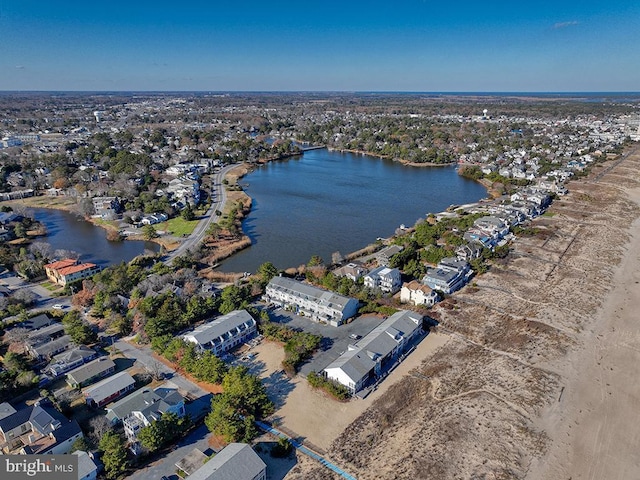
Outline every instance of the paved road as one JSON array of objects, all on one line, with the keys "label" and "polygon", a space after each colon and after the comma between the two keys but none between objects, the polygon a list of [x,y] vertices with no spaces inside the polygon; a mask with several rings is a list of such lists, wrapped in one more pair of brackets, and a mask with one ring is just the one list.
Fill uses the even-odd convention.
[{"label": "paved road", "polygon": [[136,360],[138,364],[150,370],[157,370],[165,375],[169,382],[175,384],[176,387],[184,393],[188,393],[191,398],[195,399],[203,397],[210,398],[210,394],[185,378],[154,358],[148,347],[136,347],[122,340],[118,340],[115,344],[116,349],[129,358]]},{"label": "paved road", "polygon": [[217,221],[219,217],[215,213],[217,210],[222,211],[226,202],[227,195],[222,181],[227,173],[237,165],[228,165],[220,169],[212,178],[212,192],[215,192],[215,200],[189,237],[182,242],[179,247],[166,255],[165,260],[170,265],[174,258],[183,254],[188,250],[192,250],[203,241],[206,236],[209,225],[213,222]]}]

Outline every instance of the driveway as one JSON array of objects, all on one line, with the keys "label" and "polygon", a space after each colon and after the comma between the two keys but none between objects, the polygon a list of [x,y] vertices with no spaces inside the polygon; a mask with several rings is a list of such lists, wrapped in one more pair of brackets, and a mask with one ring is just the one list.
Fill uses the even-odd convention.
[{"label": "driveway", "polygon": [[171,452],[144,468],[140,469],[126,478],[132,480],[160,480],[162,476],[166,476],[172,480],[178,480],[179,478],[176,473],[177,469],[175,465],[178,462],[195,448],[208,455],[215,453],[208,444],[208,440],[210,433],[208,429],[205,425],[201,425],[187,436],[179,441]]},{"label": "driveway", "polygon": [[362,338],[383,322],[384,318],[380,316],[366,315],[357,318],[350,323],[335,327],[311,321],[307,318],[299,316],[281,309],[277,309],[270,312],[270,320],[323,337],[321,348],[310,361],[301,366],[300,373],[305,376],[312,371],[320,372],[344,352],[350,343],[354,343],[358,340],[350,338],[352,334]]},{"label": "driveway", "polygon": [[129,358],[136,360],[138,364],[152,371],[156,370],[164,374],[165,378],[175,385],[181,391],[183,395],[187,395],[192,399],[198,399],[202,397],[210,398],[210,394],[185,378],[154,358],[151,351],[148,347],[136,347],[122,340],[117,340],[115,344],[116,349]]}]

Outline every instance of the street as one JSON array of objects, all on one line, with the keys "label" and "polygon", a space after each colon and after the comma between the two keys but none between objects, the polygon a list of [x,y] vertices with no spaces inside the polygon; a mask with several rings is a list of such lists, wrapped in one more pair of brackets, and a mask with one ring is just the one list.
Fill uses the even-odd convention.
[{"label": "street", "polygon": [[171,264],[172,260],[188,251],[194,249],[206,237],[208,228],[211,223],[217,221],[218,217],[215,212],[223,210],[226,200],[226,191],[222,182],[226,173],[237,165],[227,165],[219,170],[212,178],[212,188],[217,192],[216,199],[205,214],[189,237],[182,242],[178,248],[168,253],[165,258],[167,263]]}]

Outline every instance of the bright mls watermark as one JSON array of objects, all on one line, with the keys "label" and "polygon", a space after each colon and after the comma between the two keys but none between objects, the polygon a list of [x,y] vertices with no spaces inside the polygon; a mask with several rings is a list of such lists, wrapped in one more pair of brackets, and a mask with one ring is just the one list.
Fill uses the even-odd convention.
[{"label": "bright mls watermark", "polygon": [[0,457],[0,479],[7,480],[77,480],[78,470],[78,456],[74,455],[5,455]]}]

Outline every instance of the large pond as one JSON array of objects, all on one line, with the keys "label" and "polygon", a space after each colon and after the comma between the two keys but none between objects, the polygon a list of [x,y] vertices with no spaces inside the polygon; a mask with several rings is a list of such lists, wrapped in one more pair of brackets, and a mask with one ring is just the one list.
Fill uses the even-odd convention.
[{"label": "large pond", "polygon": [[150,242],[136,241],[109,242],[106,238],[106,230],[96,226],[71,213],[57,210],[38,208],[31,208],[35,218],[46,226],[48,235],[37,240],[50,244],[53,250],[61,249],[74,251],[80,254],[82,261],[95,263],[102,266],[106,266],[128,261],[145,252],[159,252],[159,245]]},{"label": "large pond", "polygon": [[252,211],[243,223],[243,229],[252,240],[252,246],[225,260],[219,268],[223,271],[254,272],[261,263],[269,261],[281,269],[307,263],[312,255],[319,255],[327,262],[336,251],[346,254],[359,249],[375,241],[379,237],[389,237],[402,224],[410,226],[428,214],[442,211],[453,204],[463,204],[475,202],[486,196],[486,189],[479,184],[461,177],[453,167],[411,167],[394,162],[357,154],[334,152],[323,149],[310,151],[300,157],[266,164],[247,175],[240,181],[246,192],[253,200]]}]

